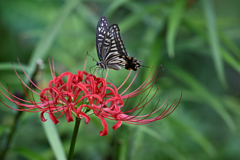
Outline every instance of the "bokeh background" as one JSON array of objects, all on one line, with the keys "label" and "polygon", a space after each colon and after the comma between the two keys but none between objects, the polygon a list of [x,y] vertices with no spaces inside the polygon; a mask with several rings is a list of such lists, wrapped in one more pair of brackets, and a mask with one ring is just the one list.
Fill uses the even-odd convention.
[{"label": "bokeh background", "polygon": [[[65,71],[70,71],[74,73],[78,70],[82,70],[87,52],[98,59],[95,46],[96,28],[98,20],[103,15],[107,17],[110,24],[119,24],[122,39],[129,54],[141,61],[147,66],[158,65],[162,64],[164,71],[162,76],[153,89],[160,88],[157,95],[147,108],[150,112],[160,98],[162,103],[170,95],[169,103],[180,96],[182,88],[183,94],[181,102],[177,109],[167,118],[147,125],[139,126],[124,124],[115,132],[110,128],[115,123],[109,121],[109,135],[102,137],[98,136],[102,126],[100,120],[92,116],[89,124],[81,123],[75,150],[74,159],[94,159],[98,160],[113,159],[148,159],[181,160],[191,159],[200,160],[206,159],[221,160],[237,160],[240,156],[240,104],[240,1],[232,0],[138,0],[120,0],[116,1],[108,0],[90,1],[69,0],[1,0],[0,5],[0,83],[20,96],[24,94],[20,82],[12,69],[12,62],[22,78],[27,81],[17,62],[17,56],[28,73],[32,75],[37,61],[42,60],[43,64],[36,76],[35,82],[42,87],[46,86],[51,77],[48,65],[48,57],[54,57],[56,71],[57,75]],[[11,159],[24,160],[65,159],[69,148],[74,122],[67,123],[64,116],[60,119],[60,123],[55,126],[50,120],[45,123],[41,122],[39,113],[21,113],[11,110],[0,103],[0,140],[1,154],[7,143],[9,135],[13,133],[7,154],[5,159]],[[118,87],[130,71],[123,69],[119,71],[110,70],[109,75],[113,83]],[[132,91],[144,81],[150,69],[141,67],[138,78],[130,89]],[[0,95],[1,100],[12,107],[17,107],[13,104]],[[88,57],[87,70],[96,63]],[[129,107],[136,105],[138,99],[128,102]],[[11,128],[15,128],[14,133]]]}]

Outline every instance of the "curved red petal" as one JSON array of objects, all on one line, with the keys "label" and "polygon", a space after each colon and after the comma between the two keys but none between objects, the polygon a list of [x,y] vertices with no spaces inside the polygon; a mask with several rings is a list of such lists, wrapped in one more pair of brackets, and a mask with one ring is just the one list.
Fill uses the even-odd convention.
[{"label": "curved red petal", "polygon": [[122,124],[122,121],[118,121],[112,128],[115,130],[119,128]]},{"label": "curved red petal", "polygon": [[108,127],[106,122],[103,117],[99,116],[97,117],[100,119],[103,126],[103,130],[101,131],[100,132],[100,136],[104,136],[108,134]]}]

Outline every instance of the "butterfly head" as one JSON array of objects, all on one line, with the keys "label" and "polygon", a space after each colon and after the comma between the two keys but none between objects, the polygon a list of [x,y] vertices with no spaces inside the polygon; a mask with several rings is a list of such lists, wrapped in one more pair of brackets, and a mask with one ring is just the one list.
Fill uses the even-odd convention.
[{"label": "butterfly head", "polygon": [[96,62],[96,65],[102,69],[106,69],[106,65],[105,65],[101,62]]}]

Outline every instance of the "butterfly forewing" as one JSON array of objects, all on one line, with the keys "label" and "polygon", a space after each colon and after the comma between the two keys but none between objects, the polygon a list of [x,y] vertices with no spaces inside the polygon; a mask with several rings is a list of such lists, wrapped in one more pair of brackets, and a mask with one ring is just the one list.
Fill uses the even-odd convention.
[{"label": "butterfly forewing", "polygon": [[96,45],[98,56],[101,62],[102,61],[103,61],[101,53],[101,48],[103,41],[105,35],[108,28],[109,28],[109,24],[106,18],[107,17],[101,17],[99,21],[97,26],[96,39]]}]

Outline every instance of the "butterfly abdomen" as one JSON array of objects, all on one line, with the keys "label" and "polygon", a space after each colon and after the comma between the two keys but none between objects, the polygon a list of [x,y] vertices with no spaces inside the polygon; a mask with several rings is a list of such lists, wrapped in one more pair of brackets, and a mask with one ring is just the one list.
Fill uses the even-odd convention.
[{"label": "butterfly abdomen", "polygon": [[125,65],[125,69],[129,70],[133,70],[136,71],[141,65],[137,60],[135,57],[125,56],[126,64]]}]

